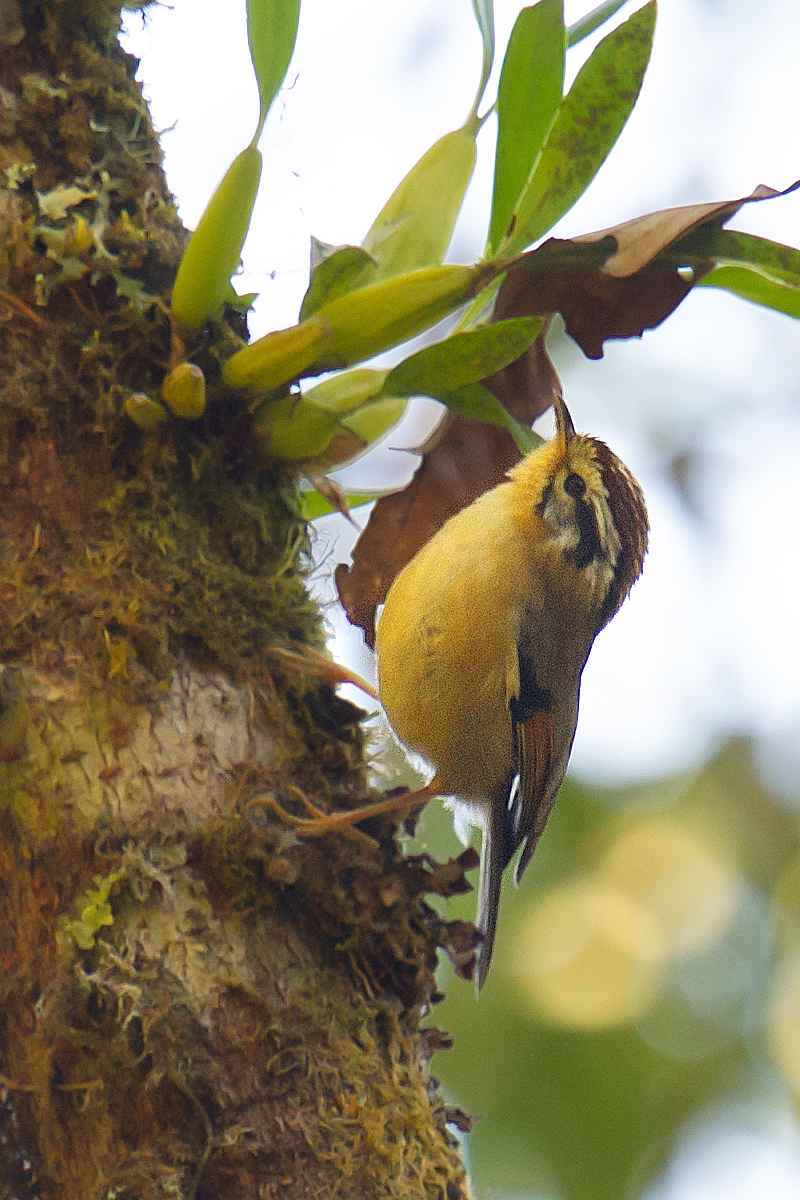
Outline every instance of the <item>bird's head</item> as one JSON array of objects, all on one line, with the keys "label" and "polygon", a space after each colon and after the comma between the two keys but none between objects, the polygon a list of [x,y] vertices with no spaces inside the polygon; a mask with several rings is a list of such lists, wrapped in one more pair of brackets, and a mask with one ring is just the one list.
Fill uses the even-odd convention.
[{"label": "bird's head", "polygon": [[520,501],[540,541],[544,533],[546,554],[553,570],[563,579],[577,576],[588,604],[597,612],[599,629],[617,612],[642,570],[648,542],[649,525],[642,489],[627,468],[603,441],[576,433],[569,411],[561,398],[555,397],[556,435],[550,442],[532,451],[509,473]]}]

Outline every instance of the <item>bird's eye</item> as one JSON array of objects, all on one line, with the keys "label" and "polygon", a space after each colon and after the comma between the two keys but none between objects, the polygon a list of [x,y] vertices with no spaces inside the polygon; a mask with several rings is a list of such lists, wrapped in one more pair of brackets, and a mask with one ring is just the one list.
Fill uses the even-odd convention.
[{"label": "bird's eye", "polygon": [[583,496],[586,491],[586,482],[580,474],[573,472],[568,474],[564,482],[564,491],[569,495],[577,499]]}]

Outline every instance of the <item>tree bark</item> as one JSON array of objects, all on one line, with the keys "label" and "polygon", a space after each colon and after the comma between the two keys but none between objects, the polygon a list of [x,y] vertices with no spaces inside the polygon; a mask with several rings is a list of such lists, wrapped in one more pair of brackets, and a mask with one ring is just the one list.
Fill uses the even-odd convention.
[{"label": "tree bark", "polygon": [[201,421],[169,420],[145,435],[125,416],[124,399],[136,391],[156,396],[175,349],[165,304],[185,238],[161,170],[159,150],[130,58],[118,46],[119,4],[111,0],[0,2],[0,625],[0,1083],[0,1189],[3,1195],[85,1200],[104,1197],[406,1197],[457,1200],[468,1193],[448,1113],[428,1073],[428,1054],[445,1040],[419,1024],[436,998],[433,970],[442,945],[467,974],[475,939],[471,927],[441,921],[423,897],[461,889],[468,857],[445,866],[401,856],[391,825],[378,818],[348,834],[301,840],[263,802],[304,815],[307,802],[327,811],[370,801],[360,711],[274,650],[325,644],[321,619],[305,588],[309,546],[292,478],[260,457],[245,405],[219,387],[220,364],[242,341],[241,318],[206,332],[190,352],[209,382],[210,406]]}]

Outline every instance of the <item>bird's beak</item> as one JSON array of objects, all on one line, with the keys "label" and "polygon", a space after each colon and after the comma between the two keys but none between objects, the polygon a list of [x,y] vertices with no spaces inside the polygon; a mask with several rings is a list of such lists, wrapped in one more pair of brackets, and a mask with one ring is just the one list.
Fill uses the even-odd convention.
[{"label": "bird's beak", "polygon": [[563,400],[560,395],[554,393],[553,405],[556,421],[557,436],[567,445],[577,435],[569,412]]}]

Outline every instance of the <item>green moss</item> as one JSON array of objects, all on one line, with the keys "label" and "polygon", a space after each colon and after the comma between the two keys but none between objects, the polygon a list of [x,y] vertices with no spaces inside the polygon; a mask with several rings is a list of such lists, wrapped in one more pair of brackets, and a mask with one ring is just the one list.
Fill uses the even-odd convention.
[{"label": "green moss", "polygon": [[113,885],[119,881],[122,872],[112,872],[104,877],[94,876],[94,887],[88,888],[78,905],[79,914],[76,919],[67,923],[64,928],[64,935],[73,939],[78,949],[86,951],[94,949],[96,936],[106,927],[114,924],[114,917],[109,898]]},{"label": "green moss", "polygon": [[114,43],[120,6],[104,2],[71,5],[53,0],[28,6],[23,16],[28,34],[14,51],[3,82],[15,103],[4,108],[5,127],[0,142],[0,221],[4,253],[0,258],[0,288],[15,299],[0,347],[0,469],[15,502],[0,511],[0,638],[5,661],[73,662],[97,683],[132,698],[168,676],[176,653],[184,648],[242,680],[263,674],[268,647],[298,641],[322,644],[321,620],[304,587],[308,548],[293,479],[270,464],[253,460],[249,415],[219,387],[220,363],[243,343],[231,325],[218,326],[191,348],[209,386],[209,410],[202,421],[168,420],[155,436],[143,436],[124,412],[125,397],[136,391],[157,396],[175,350],[165,303],[186,237],[160,170],[161,153],[129,58]]}]

